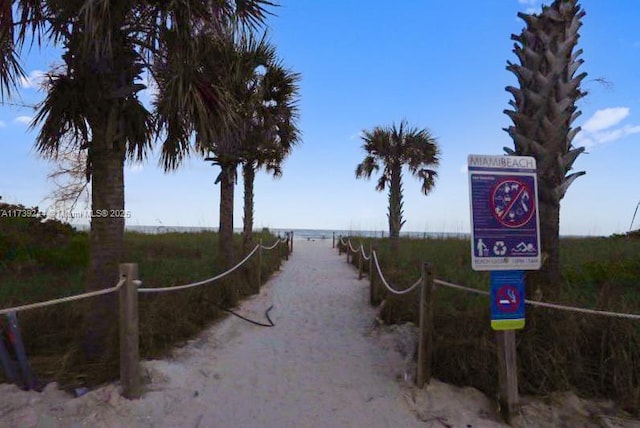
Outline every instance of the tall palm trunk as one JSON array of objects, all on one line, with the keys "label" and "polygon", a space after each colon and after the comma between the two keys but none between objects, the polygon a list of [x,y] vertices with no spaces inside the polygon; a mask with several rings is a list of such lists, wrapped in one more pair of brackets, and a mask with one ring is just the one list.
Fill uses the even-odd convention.
[{"label": "tall palm trunk", "polygon": [[512,110],[504,110],[514,123],[507,130],[514,141],[515,150],[505,148],[508,154],[535,156],[537,163],[541,243],[544,260],[541,271],[529,274],[527,284],[533,293],[554,299],[561,285],[559,235],[559,222],[560,202],[571,183],[585,172],[570,172],[577,157],[584,151],[583,147],[575,148],[571,142],[580,129],[571,127],[573,122],[580,114],[575,103],[586,94],[580,89],[581,81],[586,77],[586,73],[576,74],[583,61],[578,58],[582,51],[575,49],[579,36],[578,32],[584,12],[575,0],[556,0],[539,14],[518,14],[527,24],[521,34],[511,36],[516,42],[513,48],[521,64],[508,63],[507,69],[517,76],[520,87],[506,87],[514,98],[510,103]]},{"label": "tall palm trunk", "polygon": [[[92,213],[90,235],[90,261],[87,279],[87,291],[99,290],[115,286],[119,279],[118,269],[122,258],[125,219],[121,214],[124,209],[124,174],[123,170],[125,155],[122,145],[109,142],[105,132],[100,132],[101,128],[94,128],[94,137],[91,148],[92,172],[91,180],[92,192]],[[91,362],[106,357],[115,350],[109,348],[115,341],[117,307],[115,294],[111,294],[89,299],[89,309],[85,316],[85,333],[84,350],[86,356]]]},{"label": "tall palm trunk", "polygon": [[218,258],[221,263],[221,267],[226,269],[232,266],[234,262],[233,227],[235,174],[236,168],[236,163],[221,163],[220,186],[219,239],[219,253]]},{"label": "tall palm trunk", "polygon": [[244,247],[247,248],[253,243],[253,236],[252,232],[253,228],[254,212],[254,192],[255,170],[255,162],[252,161],[248,161],[243,164],[244,199],[244,208],[243,231],[243,239]]},{"label": "tall palm trunk", "polygon": [[403,223],[402,218],[402,186],[401,182],[402,170],[402,166],[399,161],[393,164],[391,168],[389,191],[389,212],[388,216],[389,226],[389,233],[391,241],[392,249],[397,250],[398,246],[399,233]]},{"label": "tall palm trunk", "polygon": [[530,276],[530,281],[528,281],[528,286],[532,292],[538,292],[543,290],[547,297],[552,298],[557,295],[560,287],[561,274],[560,269],[560,245],[559,236],[560,204],[553,201],[539,200],[541,248],[546,259],[541,268],[536,274]]}]

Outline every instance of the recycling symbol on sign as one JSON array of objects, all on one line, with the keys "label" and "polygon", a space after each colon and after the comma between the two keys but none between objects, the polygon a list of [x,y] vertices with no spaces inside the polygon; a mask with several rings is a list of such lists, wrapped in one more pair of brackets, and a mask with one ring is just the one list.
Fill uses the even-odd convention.
[{"label": "recycling symbol on sign", "polygon": [[500,256],[501,256],[505,255],[507,251],[507,247],[503,241],[496,241],[493,247],[493,251],[495,255]]}]

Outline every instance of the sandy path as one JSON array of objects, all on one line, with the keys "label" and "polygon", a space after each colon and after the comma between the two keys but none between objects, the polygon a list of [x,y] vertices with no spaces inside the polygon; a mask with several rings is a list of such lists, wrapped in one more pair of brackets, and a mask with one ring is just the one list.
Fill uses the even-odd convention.
[{"label": "sandy path", "polygon": [[[239,310],[243,315],[263,320],[264,311],[273,303],[271,315],[276,328],[261,328],[231,316],[202,333],[200,337],[174,352],[169,360],[143,362],[145,393],[141,399],[130,401],[120,397],[118,384],[108,385],[75,399],[50,384],[42,394],[21,391],[13,385],[0,385],[0,426],[41,427],[73,426],[114,427],[398,427],[443,426],[438,419],[465,427],[460,418],[478,421],[478,413],[485,413],[486,399],[478,393],[471,401],[480,405],[465,410],[463,403],[441,391],[421,391],[421,406],[437,394],[444,403],[459,407],[454,411],[442,407],[434,413],[433,402],[427,415],[416,410],[416,393],[406,373],[412,373],[411,356],[414,334],[382,333],[374,326],[374,309],[369,307],[367,281],[357,279],[357,272],[332,250],[330,241],[296,241],[293,255],[263,288],[260,294],[244,302]],[[499,426],[493,422],[484,420],[472,426]],[[432,388],[442,388],[444,384],[436,383]]]},{"label": "sandy path", "polygon": [[[357,278],[357,272],[332,250],[330,241],[295,241],[294,254],[262,289],[260,294],[244,301],[238,310],[244,315],[262,321],[266,309],[273,304],[272,316],[276,328],[261,328],[231,316],[212,327],[164,360],[142,362],[146,391],[141,399],[129,401],[120,396],[118,383],[114,383],[75,398],[51,385],[42,393],[20,391],[15,385],[0,384],[0,427],[205,427],[209,428],[296,427],[459,427],[463,428],[504,427],[498,420],[494,402],[473,388],[458,388],[434,380],[421,391],[412,385],[416,331],[410,325],[379,328],[374,323],[375,310],[368,305],[368,282]],[[600,416],[616,406],[610,403],[598,406],[569,394],[559,394],[555,403],[528,398],[514,427],[638,427],[638,421]]]},{"label": "sandy path", "polygon": [[[296,242],[295,253],[259,297],[243,305],[243,312],[259,315],[273,302],[272,316],[276,328],[260,328],[232,318],[203,338],[202,350],[211,357],[209,363],[199,369],[211,372],[201,381],[203,399],[207,408],[199,415],[193,415],[193,427],[198,420],[201,426],[222,427],[275,427],[326,426],[341,427],[356,426],[420,426],[416,418],[402,402],[399,388],[389,367],[388,359],[367,336],[372,327],[373,313],[365,306],[366,290],[364,282],[354,278],[354,272],[324,243]],[[183,362],[190,367],[203,357],[194,355]],[[217,342],[225,345],[216,347]]]}]

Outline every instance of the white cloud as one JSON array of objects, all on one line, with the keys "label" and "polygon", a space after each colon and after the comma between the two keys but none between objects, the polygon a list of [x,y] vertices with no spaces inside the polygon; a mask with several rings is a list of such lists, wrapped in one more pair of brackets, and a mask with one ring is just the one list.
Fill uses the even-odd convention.
[{"label": "white cloud", "polygon": [[2,121],[0,121],[0,128],[6,127],[6,123]]},{"label": "white cloud", "polygon": [[592,148],[596,146],[616,141],[627,136],[640,133],[640,125],[631,125],[627,124],[623,126],[615,127],[630,114],[630,109],[626,107],[618,107],[602,109],[597,111],[581,126],[582,130],[576,137],[574,141],[574,146],[583,146],[587,148]]},{"label": "white cloud", "polygon": [[539,0],[518,0],[518,3],[525,5],[531,5],[531,6],[535,5],[538,1]]},{"label": "white cloud", "polygon": [[540,12],[537,8],[529,7],[531,8],[527,8],[524,13],[525,13],[529,15],[538,14]]},{"label": "white cloud", "polygon": [[599,132],[616,125],[623,120],[629,115],[630,111],[629,107],[615,107],[611,108],[607,108],[596,111],[584,124],[581,129],[591,133]]},{"label": "white cloud", "polygon": [[349,140],[356,140],[360,139],[363,135],[362,131],[355,133],[351,135],[350,134]]},{"label": "white cloud", "polygon": [[46,76],[46,72],[39,70],[33,70],[26,76],[19,78],[20,85],[24,88],[39,88],[43,83]]},{"label": "white cloud", "polygon": [[594,134],[598,143],[605,143],[614,141],[622,138],[629,135],[640,133],[640,125],[634,125],[636,126],[629,125],[625,125],[624,127],[608,131],[600,132]]},{"label": "white cloud", "polygon": [[463,164],[460,168],[459,171],[460,173],[467,174],[468,172],[468,166],[467,164]]},{"label": "white cloud", "polygon": [[32,117],[28,116],[19,116],[14,119],[14,123],[24,124],[25,125],[29,125],[33,119]]}]

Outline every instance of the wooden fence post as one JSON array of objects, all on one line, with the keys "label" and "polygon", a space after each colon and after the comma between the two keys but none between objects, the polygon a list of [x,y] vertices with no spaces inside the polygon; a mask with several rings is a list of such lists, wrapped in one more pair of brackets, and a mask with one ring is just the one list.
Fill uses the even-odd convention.
[{"label": "wooden fence post", "polygon": [[285,260],[288,260],[289,258],[289,254],[288,233],[287,235],[287,239],[286,241],[281,243],[282,244],[281,247],[282,251],[284,251]]},{"label": "wooden fence post", "polygon": [[293,239],[294,233],[295,232],[291,231],[290,236],[289,251],[292,255],[293,251]]},{"label": "wooden fence post", "polygon": [[129,399],[139,398],[141,394],[140,369],[139,362],[138,295],[138,265],[133,263],[128,263],[119,265],[119,275],[127,279],[119,291],[120,366],[120,379],[123,396]]},{"label": "wooden fence post", "polygon": [[512,418],[515,414],[519,402],[518,391],[518,379],[516,355],[516,349],[515,330],[506,330],[504,331],[496,331],[497,350],[498,354],[499,394],[499,399],[501,415],[508,424]]},{"label": "wooden fence post", "polygon": [[369,270],[368,272],[369,280],[371,283],[372,275],[372,265],[373,261],[372,252],[372,244],[370,244],[369,247],[370,252],[369,259]]},{"label": "wooden fence post", "polygon": [[371,248],[370,261],[370,305],[375,306],[377,302],[376,288],[375,282],[376,274],[374,271],[375,267],[374,264],[373,253],[377,251],[377,246],[373,245]]},{"label": "wooden fence post", "polygon": [[346,259],[347,265],[349,262],[349,257],[351,253],[350,246],[350,242],[347,242],[346,249]]},{"label": "wooden fence post", "polygon": [[262,239],[260,239],[259,243],[258,258],[257,279],[257,288],[256,286],[257,293],[259,293],[261,285],[261,269],[262,265],[263,253]]},{"label": "wooden fence post", "polygon": [[335,232],[336,231],[332,232],[332,248],[335,248]]},{"label": "wooden fence post", "polygon": [[358,262],[358,271],[359,269],[358,275],[358,279],[361,280],[363,275],[363,258],[364,248],[361,246],[360,248]]},{"label": "wooden fence post", "polygon": [[433,323],[434,301],[434,290],[432,266],[429,262],[424,262],[422,266],[422,282],[420,302],[418,357],[416,381],[417,388],[423,388],[424,384],[430,382],[433,350]]},{"label": "wooden fence post", "polygon": [[337,254],[341,255],[342,253],[341,239],[341,235],[339,235],[337,243],[338,251],[339,253]]}]

